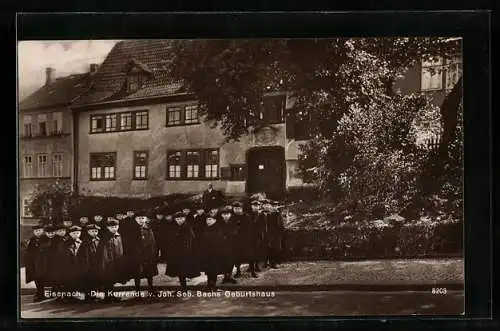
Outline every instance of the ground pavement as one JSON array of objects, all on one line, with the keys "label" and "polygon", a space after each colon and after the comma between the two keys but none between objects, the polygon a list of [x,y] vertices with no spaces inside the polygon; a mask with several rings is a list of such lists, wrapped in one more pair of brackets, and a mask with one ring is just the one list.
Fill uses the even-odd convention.
[{"label": "ground pavement", "polygon": [[[179,292],[178,280],[164,275],[165,265],[159,264],[160,275],[154,279],[162,297],[140,298],[125,295],[119,303],[61,303],[51,299],[38,303],[32,303],[33,284],[24,284],[24,269],[20,274],[23,287],[21,294],[21,318],[127,317],[206,316],[313,316],[327,315],[342,316],[361,315],[462,314],[464,304],[463,288],[464,274],[462,259],[415,259],[411,260],[381,260],[350,262],[330,261],[290,262],[281,264],[278,269],[266,269],[260,273],[257,279],[251,278],[246,271],[236,285],[223,285],[218,292],[201,292],[207,280],[204,275],[188,281],[189,292]],[[133,282],[116,287],[123,293],[133,289]],[[432,293],[433,288],[446,288],[446,293]]]}]

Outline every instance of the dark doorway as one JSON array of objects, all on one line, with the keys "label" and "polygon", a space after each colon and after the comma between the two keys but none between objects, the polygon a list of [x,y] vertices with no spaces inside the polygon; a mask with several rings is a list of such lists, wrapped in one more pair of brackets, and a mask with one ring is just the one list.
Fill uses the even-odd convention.
[{"label": "dark doorway", "polygon": [[248,176],[247,179],[247,192],[251,194],[261,192],[265,192],[267,196],[273,199],[279,199],[283,197],[285,186],[286,167],[285,162],[285,152],[283,147],[277,146],[271,147],[258,147],[248,150],[247,155]]}]

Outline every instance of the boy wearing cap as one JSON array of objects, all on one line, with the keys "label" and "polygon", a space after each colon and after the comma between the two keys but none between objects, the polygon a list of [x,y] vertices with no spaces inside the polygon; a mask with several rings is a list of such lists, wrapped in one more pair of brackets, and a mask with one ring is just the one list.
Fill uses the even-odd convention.
[{"label": "boy wearing cap", "polygon": [[168,258],[168,254],[173,250],[172,246],[174,230],[174,223],[172,214],[169,207],[165,207],[160,210],[164,215],[159,228],[159,237],[155,238],[160,247],[160,258],[162,262],[167,263]]},{"label": "boy wearing cap", "polygon": [[[80,238],[81,232],[81,227],[74,225],[67,230],[69,238],[62,243],[61,248],[61,258],[60,263],[65,268],[63,283],[66,290],[73,292],[82,288],[83,287],[81,283],[83,279],[85,262],[84,259],[84,255],[81,249],[82,242]],[[71,297],[70,299],[78,299],[75,297]]]},{"label": "boy wearing cap", "polygon": [[85,228],[81,228],[86,234],[84,241],[83,238],[81,247],[84,263],[83,272],[84,278],[82,291],[83,290],[85,294],[85,300],[88,301],[92,299],[91,294],[93,290],[101,289],[100,276],[100,258],[99,256],[101,247],[100,242],[101,240],[98,234],[100,229],[99,225],[93,224],[87,224]]},{"label": "boy wearing cap", "polygon": [[222,244],[224,240],[222,221],[210,214],[205,218],[205,223],[200,240],[201,251],[200,258],[200,267],[202,271],[204,271],[207,276],[207,288],[210,290],[214,290],[216,286],[217,276],[219,274],[225,274],[227,271],[227,265],[225,265],[223,258],[225,254],[225,250]]},{"label": "boy wearing cap", "polygon": [[105,296],[104,301],[121,301],[112,294],[115,283],[120,282],[124,283],[128,280],[124,273],[124,261],[122,237],[118,231],[119,227],[119,222],[114,219],[106,220],[106,229],[101,238],[102,242],[99,257],[101,269],[101,280],[103,285]]},{"label": "boy wearing cap", "polygon": [[280,221],[281,217],[277,209],[278,202],[266,201],[264,207],[264,212],[266,223],[266,229],[265,236],[267,251],[266,259],[265,263],[272,268],[277,268],[277,262],[279,253],[281,249],[281,234],[280,236],[282,222]]},{"label": "boy wearing cap", "polygon": [[259,200],[255,200],[251,202],[251,228],[252,230],[251,235],[251,239],[254,248],[253,261],[251,264],[256,273],[260,271],[259,265],[259,261],[264,261],[266,253],[265,246],[264,236],[265,232],[265,220],[262,208],[262,204]]},{"label": "boy wearing cap", "polygon": [[222,247],[223,249],[221,260],[223,261],[225,270],[224,277],[222,283],[230,283],[235,284],[238,282],[232,276],[232,271],[234,266],[236,262],[236,257],[235,246],[238,239],[238,226],[232,216],[231,209],[223,207],[220,213],[220,225],[222,229],[223,235]]},{"label": "boy wearing cap", "polygon": [[182,212],[178,212],[174,214],[174,223],[172,229],[172,245],[173,251],[168,254],[167,261],[166,275],[179,278],[180,284],[183,290],[187,290],[187,278],[193,278],[200,275],[196,261],[196,253],[194,245],[195,239],[195,234],[193,228],[186,221],[186,215]]},{"label": "boy wearing cap", "polygon": [[37,265],[38,270],[41,270],[42,274],[41,282],[45,286],[51,287],[54,291],[57,290],[60,285],[58,281],[59,257],[58,255],[60,242],[58,236],[57,238],[55,232],[55,228],[52,224],[48,224],[44,227],[44,231],[46,238],[41,245],[40,248],[39,260],[37,261],[38,267]]},{"label": "boy wearing cap", "polygon": [[153,276],[158,275],[157,260],[157,252],[154,234],[151,228],[147,223],[146,216],[139,215],[135,217],[136,225],[130,237],[130,242],[129,244],[132,250],[126,262],[129,266],[129,270],[134,281],[136,291],[140,291],[140,282],[143,277],[147,279],[148,289],[152,294],[153,290]]},{"label": "boy wearing cap", "polygon": [[252,222],[249,215],[244,212],[242,203],[238,201],[233,203],[233,217],[238,228],[238,236],[235,249],[237,254],[236,273],[234,277],[237,278],[241,276],[241,264],[247,262],[249,263],[249,271],[252,277],[256,278],[255,267],[254,263],[255,257],[255,243],[253,239],[253,229]]},{"label": "boy wearing cap", "polygon": [[33,301],[36,302],[43,300],[44,296],[43,291],[43,269],[41,269],[40,261],[41,257],[41,247],[46,237],[44,235],[44,229],[42,224],[37,224],[32,227],[33,233],[32,237],[28,241],[27,246],[24,257],[24,261],[26,273],[26,284],[34,280],[36,288],[36,293]]}]

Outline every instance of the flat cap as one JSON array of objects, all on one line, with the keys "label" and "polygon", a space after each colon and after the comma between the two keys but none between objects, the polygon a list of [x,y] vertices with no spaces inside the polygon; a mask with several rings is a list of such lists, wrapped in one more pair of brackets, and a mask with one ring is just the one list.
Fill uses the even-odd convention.
[{"label": "flat cap", "polygon": [[71,226],[68,231],[68,233],[74,232],[76,231],[80,231],[82,230],[81,227],[80,227],[76,225],[72,226]]},{"label": "flat cap", "polygon": [[95,224],[89,224],[85,226],[85,229],[88,230],[92,230],[94,229],[98,230],[102,229],[97,225]]},{"label": "flat cap", "polygon": [[236,201],[232,203],[232,206],[235,207],[243,207],[243,203],[240,202],[240,201]]},{"label": "flat cap", "polygon": [[174,214],[174,218],[185,217],[185,214],[181,211],[179,211]]},{"label": "flat cap", "polygon": [[106,225],[108,226],[112,226],[119,225],[119,221],[115,219],[109,219],[106,221]]},{"label": "flat cap", "polygon": [[249,204],[254,205],[262,205],[262,202],[258,200],[254,200]]},{"label": "flat cap", "polygon": [[46,224],[44,228],[46,232],[54,232],[55,230],[55,229],[54,225],[50,224]]},{"label": "flat cap", "polygon": [[229,213],[233,210],[227,206],[225,206],[221,208],[220,212],[223,213]]},{"label": "flat cap", "polygon": [[66,227],[62,224],[56,224],[55,226],[54,224],[54,229],[55,231],[64,229],[65,231]]},{"label": "flat cap", "polygon": [[35,230],[39,229],[43,229],[45,227],[41,224],[36,224],[32,226],[32,229]]}]

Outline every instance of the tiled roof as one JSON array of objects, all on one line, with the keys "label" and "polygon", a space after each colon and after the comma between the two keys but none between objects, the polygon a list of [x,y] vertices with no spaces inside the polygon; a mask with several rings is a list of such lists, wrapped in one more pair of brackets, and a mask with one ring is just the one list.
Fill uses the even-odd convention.
[{"label": "tiled roof", "polygon": [[[168,74],[167,65],[172,58],[171,53],[171,41],[167,40],[128,40],[118,42],[113,48],[99,68],[94,77],[93,85],[89,91],[76,101],[75,105],[87,105],[102,102],[124,100],[141,98],[172,95],[181,91],[182,87],[180,83],[172,81]],[[147,79],[140,88],[139,90],[133,93],[129,93],[125,90],[126,84],[126,76],[131,63],[146,72]]]},{"label": "tiled roof", "polygon": [[77,74],[64,77],[58,78],[49,85],[44,85],[19,103],[19,109],[22,110],[43,107],[47,107],[70,103],[73,100],[87,91],[90,85],[91,77],[89,73],[85,73],[83,74]]}]

